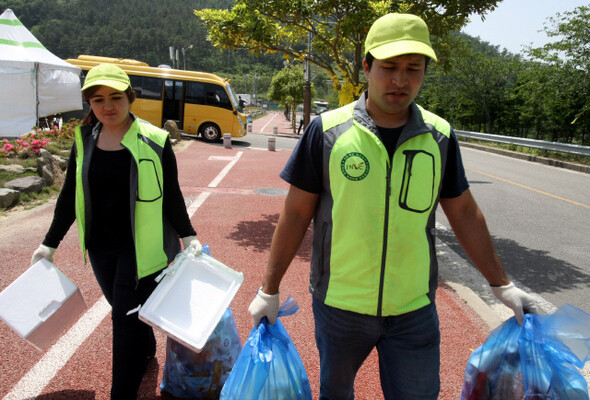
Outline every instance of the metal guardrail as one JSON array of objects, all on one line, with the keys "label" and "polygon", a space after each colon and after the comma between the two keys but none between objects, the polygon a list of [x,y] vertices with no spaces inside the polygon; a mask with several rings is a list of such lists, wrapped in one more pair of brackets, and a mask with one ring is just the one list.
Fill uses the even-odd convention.
[{"label": "metal guardrail", "polygon": [[535,148],[550,151],[588,156],[590,156],[590,146],[585,146],[563,143],[545,141],[532,139],[508,136],[484,133],[480,133],[467,131],[455,130],[456,137],[461,137],[493,142],[500,143],[512,144],[520,146]]}]

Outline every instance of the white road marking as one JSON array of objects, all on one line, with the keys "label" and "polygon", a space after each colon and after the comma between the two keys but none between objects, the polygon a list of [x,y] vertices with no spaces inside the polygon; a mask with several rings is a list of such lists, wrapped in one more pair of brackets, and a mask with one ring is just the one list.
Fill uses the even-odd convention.
[{"label": "white road marking", "polygon": [[272,118],[261,128],[260,133],[263,133],[265,129],[272,120],[278,115],[277,113],[273,113]]},{"label": "white road marking", "polygon": [[209,196],[212,192],[202,192],[197,198],[195,201],[193,201],[187,209],[187,212],[190,219],[198,209],[205,201]]},{"label": "white road marking", "polygon": [[[103,295],[77,322],[74,326],[55,343],[47,352],[23,377],[2,400],[12,400],[35,399],[64,366],[80,346],[93,332],[111,310],[111,308]],[[243,152],[239,152],[233,157],[223,157],[216,158],[231,161],[211,182],[208,187],[215,188],[239,160]],[[190,219],[209,196],[212,192],[203,192],[190,205],[187,210]]]},{"label": "white road marking", "polygon": [[243,153],[243,151],[239,151],[236,155],[232,160],[213,180],[213,181],[207,186],[211,188],[217,187],[217,186],[220,182],[228,173],[231,169],[238,161]]}]

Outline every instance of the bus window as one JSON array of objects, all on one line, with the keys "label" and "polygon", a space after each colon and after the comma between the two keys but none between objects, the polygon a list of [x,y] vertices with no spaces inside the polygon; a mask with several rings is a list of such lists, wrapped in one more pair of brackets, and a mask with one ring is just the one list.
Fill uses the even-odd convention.
[{"label": "bus window", "polygon": [[226,109],[233,110],[233,108],[228,96],[224,88],[218,85],[206,83],[204,89],[206,93],[205,99],[206,101],[206,105],[209,105]]},{"label": "bus window", "polygon": [[188,82],[187,83],[185,98],[185,103],[204,105],[218,107],[230,110],[234,110],[232,104],[224,88],[224,87],[210,83]]},{"label": "bus window", "polygon": [[162,99],[161,98],[162,86],[162,79],[158,78],[146,77],[128,74],[133,88],[138,98],[158,100]]},{"label": "bus window", "polygon": [[205,98],[204,84],[197,82],[187,82],[185,97],[185,103],[204,105],[205,103]]}]

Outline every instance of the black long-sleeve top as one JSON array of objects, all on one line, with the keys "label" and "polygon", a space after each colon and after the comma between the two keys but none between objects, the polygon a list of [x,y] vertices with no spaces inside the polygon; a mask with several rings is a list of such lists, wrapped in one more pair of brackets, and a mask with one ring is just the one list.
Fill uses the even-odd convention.
[{"label": "black long-sleeve top", "polygon": [[[132,157],[128,150],[106,151],[96,148],[90,165],[89,178],[93,216],[86,248],[133,248],[133,243],[129,200],[130,182],[130,172]],[[163,214],[169,221],[180,237],[196,235],[189,218],[178,181],[178,172],[176,160],[170,141],[166,140],[162,157],[163,183]],[[53,220],[43,242],[46,246],[56,248],[67,233],[75,219],[76,165],[74,145],[69,158],[65,181],[56,204]]]}]

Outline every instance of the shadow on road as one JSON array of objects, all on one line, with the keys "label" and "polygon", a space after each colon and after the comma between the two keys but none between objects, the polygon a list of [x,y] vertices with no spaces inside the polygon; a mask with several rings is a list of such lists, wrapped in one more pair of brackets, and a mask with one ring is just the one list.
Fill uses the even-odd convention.
[{"label": "shadow on road", "polygon": [[51,393],[43,394],[34,398],[37,400],[93,400],[97,397],[94,391],[84,390],[64,390]]},{"label": "shadow on road", "polygon": [[[241,221],[237,224],[235,230],[227,237],[240,246],[250,248],[258,252],[266,252],[270,251],[271,241],[279,218],[279,214],[267,214],[261,216],[265,219],[254,221]],[[309,260],[311,256],[311,229],[310,227],[297,253],[296,257],[306,260]]]},{"label": "shadow on road", "polygon": [[[499,255],[505,266],[507,273],[515,279],[523,283],[536,293],[568,291],[574,288],[590,288],[590,275],[578,267],[562,260],[554,258],[546,251],[527,248],[512,240],[493,237],[494,244]],[[455,252],[471,264],[470,259],[459,244],[451,230],[437,230],[437,237],[444,242]]]}]

